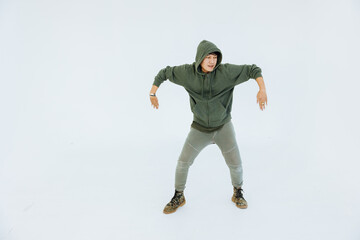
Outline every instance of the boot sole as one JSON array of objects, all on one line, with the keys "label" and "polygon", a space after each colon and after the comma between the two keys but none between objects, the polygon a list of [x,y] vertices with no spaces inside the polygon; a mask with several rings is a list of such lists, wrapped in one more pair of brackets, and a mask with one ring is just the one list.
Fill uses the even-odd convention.
[{"label": "boot sole", "polygon": [[234,199],[235,198],[230,199],[233,201],[231,202],[234,202],[236,206],[237,207],[241,209],[246,209],[247,208],[247,204],[246,206],[241,206],[237,205]]},{"label": "boot sole", "polygon": [[183,206],[184,204],[185,206],[186,200],[184,200],[184,202],[179,205],[174,211],[168,212],[163,211],[164,214],[170,214],[176,212],[178,208]]}]

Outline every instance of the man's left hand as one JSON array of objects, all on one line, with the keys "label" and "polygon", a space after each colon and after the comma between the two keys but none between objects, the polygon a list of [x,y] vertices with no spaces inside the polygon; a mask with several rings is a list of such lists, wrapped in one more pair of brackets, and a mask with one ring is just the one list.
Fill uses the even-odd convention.
[{"label": "man's left hand", "polygon": [[258,103],[261,110],[264,110],[265,109],[265,105],[267,105],[267,95],[265,90],[259,90],[258,94],[257,95],[257,103]]}]

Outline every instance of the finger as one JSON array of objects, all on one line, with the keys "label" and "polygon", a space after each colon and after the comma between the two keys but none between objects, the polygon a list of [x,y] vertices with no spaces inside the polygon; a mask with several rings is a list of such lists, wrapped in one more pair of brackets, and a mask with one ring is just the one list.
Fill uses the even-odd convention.
[{"label": "finger", "polygon": [[152,107],[155,108],[156,108],[158,104],[152,99],[151,102]]},{"label": "finger", "polygon": [[150,97],[151,103],[154,108],[158,108],[158,104],[159,105],[156,97]]},{"label": "finger", "polygon": [[260,102],[261,108],[261,110],[264,110],[265,108],[265,102],[263,101]]}]

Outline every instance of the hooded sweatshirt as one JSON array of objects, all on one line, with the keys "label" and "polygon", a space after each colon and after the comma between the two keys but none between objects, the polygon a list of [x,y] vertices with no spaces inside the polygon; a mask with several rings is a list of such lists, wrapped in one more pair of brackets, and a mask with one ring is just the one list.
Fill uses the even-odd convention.
[{"label": "hooded sweatshirt", "polygon": [[[203,40],[198,44],[195,61],[191,64],[187,64],[176,66],[169,66],[159,71],[155,78],[153,85],[159,86],[167,79],[174,83],[184,87],[189,94],[191,111],[193,112],[193,122],[192,126],[200,131],[207,132],[215,131],[231,120],[231,115],[233,95],[233,91],[235,86],[250,79],[255,79],[262,76],[261,69],[254,64],[250,65],[237,65],[226,63],[222,65],[222,54],[220,50],[216,45],[209,41]],[[217,62],[213,71],[206,73],[202,72],[201,64],[205,57],[211,53],[217,53]]]}]

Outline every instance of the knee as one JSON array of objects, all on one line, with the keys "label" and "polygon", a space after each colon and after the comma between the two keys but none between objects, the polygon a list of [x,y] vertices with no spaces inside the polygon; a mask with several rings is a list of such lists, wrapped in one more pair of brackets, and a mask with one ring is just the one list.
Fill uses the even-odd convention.
[{"label": "knee", "polygon": [[231,169],[235,171],[241,171],[242,170],[242,166],[241,163],[235,164],[227,163],[227,166]]},{"label": "knee", "polygon": [[187,169],[188,168],[192,165],[193,161],[182,161],[180,158],[179,161],[177,163],[177,168],[183,169]]},{"label": "knee", "polygon": [[238,146],[236,146],[229,150],[230,151],[224,152],[222,153],[226,161],[227,165],[235,167],[241,167],[241,160],[239,151],[237,147]]}]

